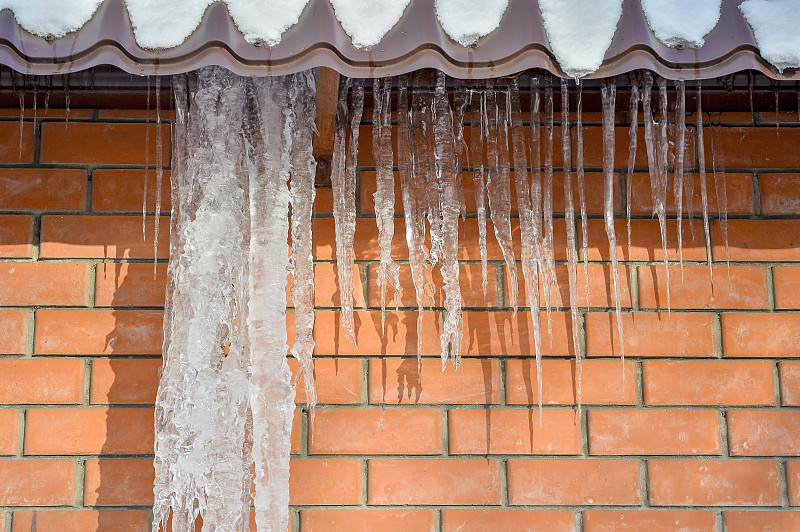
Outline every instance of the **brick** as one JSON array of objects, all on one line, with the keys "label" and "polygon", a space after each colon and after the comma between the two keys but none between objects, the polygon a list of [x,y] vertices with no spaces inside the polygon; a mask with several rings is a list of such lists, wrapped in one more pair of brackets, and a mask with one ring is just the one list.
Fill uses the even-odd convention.
[{"label": "brick", "polygon": [[500,402],[500,365],[498,360],[480,360],[464,359],[456,372],[449,368],[442,373],[440,360],[423,359],[421,365],[421,375],[418,371],[417,360],[413,359],[370,359],[369,364],[369,403],[406,404],[496,404]]},{"label": "brick", "polygon": [[72,169],[42,168],[28,169],[6,168],[0,170],[0,210],[11,210],[15,211],[26,210],[36,211],[49,210],[82,210],[86,202],[86,191],[88,176],[85,170]]},{"label": "brick", "polygon": [[[325,307],[341,307],[339,292],[337,269],[336,264],[326,263],[316,263],[314,266],[314,298],[316,306]],[[354,307],[364,307],[364,291],[361,279],[361,265],[355,263],[353,274],[353,303]],[[291,297],[292,279],[290,275],[286,284],[287,297],[287,306],[294,306]]]},{"label": "brick", "polygon": [[[586,167],[603,167],[603,144],[602,140],[603,134],[602,128],[597,126],[584,127],[584,158]],[[616,126],[615,131],[615,147],[614,158],[616,168],[627,164],[630,140],[629,135],[629,126]],[[644,127],[639,127],[637,147],[635,158],[636,167],[647,167],[646,147],[644,141]],[[687,129],[687,148],[685,157],[687,162],[693,160],[694,150],[693,129]],[[572,153],[573,161],[576,157],[576,153]],[[573,137],[573,146],[576,141]],[[573,133],[574,138],[577,133]]]},{"label": "brick", "polygon": [[[621,361],[615,360],[583,360],[582,365],[582,404],[610,404],[631,405],[636,403],[637,391],[636,367],[634,363],[629,361],[625,362],[625,380],[622,375],[623,370]],[[570,360],[542,360],[542,404],[572,405],[577,403],[577,375],[575,362]],[[510,359],[506,361],[506,401],[510,404],[522,404],[533,405],[538,403],[537,371],[534,359]]]},{"label": "brick", "polygon": [[[145,238],[142,237],[142,216],[89,216],[79,215],[69,216],[47,215],[42,217],[40,253],[41,258],[143,258],[153,260],[154,217],[148,215],[146,224]],[[167,258],[169,249],[169,217],[162,216],[160,222],[158,252],[158,258]]]},{"label": "brick", "polygon": [[507,465],[508,485],[508,499],[510,505],[629,505],[641,503],[639,468],[639,462],[635,460],[559,459],[548,460],[532,459],[530,460],[509,460]]},{"label": "brick", "polygon": [[772,364],[767,361],[739,361],[715,360],[713,361],[643,361],[643,391],[645,404],[662,406],[667,405],[775,405],[775,397]]},{"label": "brick", "polygon": [[27,346],[28,324],[28,312],[19,310],[0,310],[0,354],[25,354]]},{"label": "brick", "polygon": [[153,263],[100,263],[96,265],[95,288],[95,305],[120,307],[129,306],[144,306],[163,307],[165,303],[167,276],[167,264],[158,264],[154,270]]},{"label": "brick", "polygon": [[0,266],[0,305],[13,306],[57,305],[62,306],[79,306],[87,304],[89,295],[88,283],[89,265],[84,263],[58,263],[36,262],[26,263],[19,262],[15,263],[5,263]]},{"label": "brick", "polygon": [[[631,221],[631,249],[627,244],[627,225],[626,220],[615,220],[614,224],[617,241],[617,256],[620,261],[650,261],[663,262],[664,256],[662,248],[660,228],[658,220],[636,219]],[[610,250],[603,220],[592,219],[588,221],[588,260],[593,261],[601,260],[606,261],[611,260]],[[693,238],[691,223],[682,223],[683,260],[688,261],[706,261],[705,244],[703,238],[702,222],[696,222],[695,233]],[[676,223],[673,219],[667,222],[667,258],[673,262],[677,262],[679,258]]]},{"label": "brick", "polygon": [[[602,265],[590,264],[588,269],[589,273],[589,290],[588,307],[615,307],[615,296],[612,269],[611,265]],[[564,266],[555,266],[558,290],[551,289],[551,305],[555,307],[569,307],[568,268]],[[625,265],[619,265],[620,306],[624,307],[631,307],[629,281],[629,270]],[[578,307],[587,307],[586,286],[586,274],[582,264],[577,265],[577,281],[576,290]],[[519,296],[518,301],[521,306],[528,306],[528,298],[525,284],[520,268],[519,277]],[[504,301],[509,304],[510,285],[508,271],[504,267]],[[544,280],[540,277],[539,282],[540,303],[541,309],[545,308]]]},{"label": "brick", "polygon": [[584,532],[605,532],[628,531],[651,532],[672,532],[676,530],[683,532],[716,532],[716,519],[713,512],[707,511],[663,510],[627,510],[623,511],[611,510],[590,510],[584,512],[583,517]]},{"label": "brick", "polygon": [[451,409],[448,414],[449,454],[534,454],[575,455],[581,453],[580,422],[572,410],[543,410],[541,419],[536,409]]},{"label": "brick", "polygon": [[69,355],[90,354],[160,354],[162,349],[162,327],[163,315],[162,311],[136,310],[39,310],[35,316],[35,331],[34,354],[65,354]]},{"label": "brick", "polygon": [[97,408],[75,408],[73,409],[39,409],[27,411],[24,450],[26,455],[111,454],[151,454],[154,445],[153,426],[153,410],[144,408],[119,408],[115,409]]},{"label": "brick", "polygon": [[149,506],[153,504],[153,485],[155,477],[155,473],[152,459],[90,459],[85,462],[84,505],[119,506]]},{"label": "brick", "polygon": [[[484,297],[481,278],[481,266],[477,264],[463,264],[459,264],[459,280],[461,295],[461,303],[463,307],[498,307],[497,282],[495,268],[491,264],[488,269],[486,298]],[[402,288],[399,299],[400,306],[407,307],[416,307],[416,297],[410,267],[401,264],[399,272],[400,284]],[[381,290],[378,284],[378,278],[379,264],[371,264],[368,270],[368,306],[380,309]],[[435,287],[432,304],[436,307],[443,307],[445,297],[441,272],[438,268],[434,271],[426,269],[426,282],[432,282]],[[388,283],[386,290],[386,306],[391,307],[395,304],[393,287]],[[426,308],[432,303],[427,296],[424,301]]]},{"label": "brick", "polygon": [[[128,119],[137,120],[149,120],[151,130],[151,134],[154,134],[156,126],[155,96],[153,96],[153,107],[149,112],[145,109],[97,109],[98,118],[103,119],[120,119],[124,120]],[[161,120],[170,120],[174,119],[175,111],[163,108],[160,110]]]},{"label": "brick", "polygon": [[[767,293],[766,272],[764,268],[753,266],[713,266],[713,285],[707,266],[697,266],[685,265],[682,275],[679,266],[670,266],[669,300],[671,309],[766,309],[768,304]],[[639,281],[639,303],[642,308],[667,308],[667,282],[662,264],[638,267]]]},{"label": "brick", "polygon": [[421,509],[375,510],[324,509],[305,509],[300,511],[300,524],[302,532],[329,532],[345,530],[349,532],[372,532],[378,530],[382,532],[433,532],[435,528],[435,522],[434,511]]},{"label": "brick", "polygon": [[34,220],[32,216],[22,215],[5,215],[0,217],[0,258],[31,258],[33,255],[33,234]]},{"label": "brick", "polygon": [[759,456],[772,456],[776,455],[791,456],[800,456],[800,411],[792,410],[732,410],[727,413],[730,455]]},{"label": "brick", "polygon": [[0,504],[4,506],[45,506],[73,504],[75,499],[76,477],[76,463],[72,460],[2,460],[0,464]]},{"label": "brick", "polygon": [[[92,187],[91,210],[95,212],[142,212],[145,187],[145,169],[95,169],[92,175]],[[147,174],[147,212],[155,213],[157,191],[156,182],[157,178],[155,169],[151,169]],[[161,213],[168,213],[171,208],[170,186],[171,172],[165,169],[162,174],[161,199]]]},{"label": "brick", "polygon": [[17,452],[18,444],[20,418],[18,410],[6,409],[0,409],[0,455],[12,455]]},{"label": "brick", "polygon": [[[378,355],[417,355],[417,312],[386,312],[386,334],[382,332],[380,311],[355,311],[354,317],[357,346],[352,345],[346,338],[341,325],[341,316],[339,312],[318,310],[315,314],[314,338],[316,342],[315,356]],[[425,312],[423,316],[422,337],[422,355],[439,355],[441,351],[439,336],[441,315],[433,312]],[[288,338],[294,338],[291,333]]]},{"label": "brick", "polygon": [[800,361],[782,361],[778,363],[781,400],[781,405],[786,406],[796,406],[800,405]]},{"label": "brick", "polygon": [[800,195],[798,192],[800,189],[800,174],[758,174],[758,180],[760,196],[761,212],[762,215],[795,215],[800,214]]},{"label": "brick", "polygon": [[712,253],[714,260],[721,261],[727,260],[734,261],[779,261],[783,262],[800,261],[800,248],[797,244],[796,236],[800,230],[800,220],[744,220],[734,219],[728,221],[728,252],[726,253],[720,224],[715,221],[712,225]]},{"label": "brick", "polygon": [[786,466],[787,486],[789,497],[789,505],[796,506],[800,505],[800,462],[796,461],[787,461]]},{"label": "brick", "polygon": [[73,359],[0,359],[0,403],[9,404],[72,404],[81,403],[83,399],[84,364],[81,360]]},{"label": "brick", "polygon": [[727,532],[760,532],[800,530],[800,512],[778,511],[726,511],[722,513],[724,530]]},{"label": "brick", "polygon": [[772,269],[774,300],[776,309],[800,309],[800,268],[788,266],[774,266]]},{"label": "brick", "polygon": [[[322,358],[314,360],[314,375],[318,404],[354,404],[362,402],[362,361],[355,359],[326,359]],[[306,403],[306,398],[304,384],[301,379],[296,389],[295,403]],[[291,370],[297,379],[300,366],[298,361],[290,357],[289,363]]]},{"label": "brick", "polygon": [[590,410],[588,414],[588,437],[589,453],[593,455],[665,455],[720,454],[721,449],[719,416],[715,410]]},{"label": "brick", "polygon": [[439,410],[429,409],[351,409],[318,409],[315,415],[314,426],[310,436],[310,454],[383,454],[418,455],[439,454],[442,450],[442,417]]},{"label": "brick", "polygon": [[372,505],[384,505],[388,504],[461,505],[475,504],[496,505],[501,503],[501,480],[500,463],[494,460],[480,459],[373,459],[368,461],[368,503]]},{"label": "brick", "polygon": [[721,315],[722,342],[723,352],[726,357],[762,357],[766,358],[789,357],[800,357],[800,314],[790,314],[728,313]]},{"label": "brick", "polygon": [[147,512],[138,510],[56,510],[31,511],[14,511],[12,532],[28,532],[35,529],[39,532],[138,532],[149,528]]},{"label": "brick", "polygon": [[442,509],[442,532],[494,532],[500,530],[507,532],[572,532],[576,530],[574,517],[572,511],[562,510],[474,509],[454,509]]},{"label": "brick", "polygon": [[290,464],[290,505],[333,505],[360,504],[362,491],[362,468],[361,461],[357,459],[314,459],[292,460]]},{"label": "brick", "polygon": [[[752,174],[726,173],[725,177],[727,198],[727,214],[750,214],[754,213],[753,202]],[[632,214],[641,214],[650,215],[653,211],[649,174],[643,173],[634,173],[632,187]],[[683,215],[688,217],[690,201],[692,206],[694,214],[702,216],[702,200],[699,174],[693,173],[684,175],[683,210]],[[708,198],[707,203],[710,214],[716,214],[718,202],[714,183],[714,175],[710,173],[707,177],[707,184]],[[673,189],[673,181],[674,176],[670,175],[669,189],[666,198],[666,212],[673,215],[677,212]],[[687,187],[688,180],[692,180],[693,196],[689,197]],[[669,222],[672,227],[676,222]]]},{"label": "brick", "polygon": [[[725,149],[725,165],[729,168],[797,168],[797,161],[792,150],[800,140],[800,129],[789,128],[751,127],[722,127],[715,139],[715,145],[733,146],[737,149]],[[711,162],[711,142],[707,139],[705,143],[706,161]]]},{"label": "brick", "polygon": [[[55,119],[67,117],[67,112],[65,108],[53,108],[45,109],[39,97],[39,104],[35,112],[32,105],[33,99],[26,97],[26,106],[22,113],[25,119],[32,119],[34,115],[38,118],[46,118]],[[94,109],[70,109],[68,116],[69,120],[80,119],[91,119],[94,114]],[[0,117],[9,118],[16,120],[18,125],[21,109],[18,107],[14,108],[8,108],[0,109]]]},{"label": "brick", "polygon": [[[625,356],[657,357],[707,357],[714,356],[716,352],[716,345],[712,329],[713,315],[706,313],[624,313],[622,316]],[[589,312],[585,316],[586,356],[620,356],[620,351],[616,318],[614,313]]]},{"label": "brick", "polygon": [[[489,312],[467,311],[463,313],[464,318],[462,352],[466,356],[531,356],[535,354],[535,348],[531,315],[527,312],[518,312],[516,318],[511,311]],[[552,312],[553,335],[551,344],[548,336],[547,319],[544,311],[539,317],[542,340],[542,355],[547,356],[569,356],[574,354],[571,333],[571,318],[568,312]]]},{"label": "brick", "polygon": [[[156,145],[157,135],[154,128],[149,136],[149,145],[145,145],[146,135],[145,124],[119,123],[73,122],[67,127],[60,123],[47,123],[42,123],[41,136],[41,147],[40,160],[45,163],[85,163],[108,164],[144,164],[147,157],[152,165],[156,163]],[[166,164],[170,159],[170,126],[166,124],[162,128],[163,160]]]},{"label": "brick", "polygon": [[144,359],[140,360],[122,359],[114,360],[102,359],[92,361],[91,366],[90,391],[89,401],[93,404],[153,404],[155,401],[159,378],[161,359]]},{"label": "brick", "polygon": [[652,460],[647,462],[649,495],[650,503],[655,506],[772,506],[781,504],[778,467],[776,462],[764,460],[684,460]]},{"label": "brick", "polygon": [[0,163],[28,163],[33,162],[34,154],[34,128],[32,122],[25,122],[21,127],[19,121],[2,121],[0,124],[0,138],[7,139],[0,147]]}]

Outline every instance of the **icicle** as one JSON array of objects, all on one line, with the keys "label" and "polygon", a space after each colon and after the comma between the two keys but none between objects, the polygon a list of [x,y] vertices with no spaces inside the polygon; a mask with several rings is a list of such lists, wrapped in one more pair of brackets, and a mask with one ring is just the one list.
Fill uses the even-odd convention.
[{"label": "icicle", "polygon": [[451,111],[446,88],[446,78],[444,73],[437,71],[434,98],[434,131],[436,166],[436,176],[439,183],[443,239],[443,254],[441,268],[445,298],[444,304],[446,313],[441,336],[441,348],[442,370],[446,367],[448,352],[457,371],[460,364],[463,329],[459,277],[458,246],[458,222],[461,211],[461,202],[459,196],[458,178],[459,170],[457,154],[457,137],[454,137],[453,116]]},{"label": "icicle", "polygon": [[155,280],[157,271],[158,249],[161,208],[161,191],[163,179],[163,151],[162,132],[160,86],[161,78],[156,76],[155,88],[156,94],[156,193],[155,208],[154,231],[154,240],[153,277]]},{"label": "icicle", "polygon": [[551,295],[557,282],[557,278],[555,273],[554,256],[553,203],[553,162],[554,128],[554,109],[553,78],[547,75],[545,85],[545,125],[547,137],[545,145],[545,165],[543,191],[543,205],[545,229],[544,234],[544,257],[546,266],[545,270],[544,283],[548,332],[551,348],[553,341],[551,303]]},{"label": "icicle", "polygon": [[19,159],[22,159],[23,148],[24,130],[24,118],[25,106],[24,95],[24,89],[17,92],[20,104],[19,127]]},{"label": "icicle", "polygon": [[[353,305],[353,278],[355,219],[356,170],[359,128],[363,106],[363,80],[347,79],[341,83],[336,118],[336,127],[331,178],[336,240],[336,262],[342,314],[342,327],[347,338],[355,345],[356,341],[354,328]],[[352,116],[350,120],[351,132],[349,144],[345,153],[345,141],[348,117],[347,98],[348,90],[352,85]]]},{"label": "icicle", "polygon": [[683,256],[682,233],[683,199],[684,174],[685,138],[685,82],[682,80],[676,82],[676,87],[678,94],[678,100],[676,110],[676,125],[675,162],[673,188],[677,218],[677,233],[681,278],[683,282]]},{"label": "icicle", "polygon": [[637,147],[638,131],[638,109],[640,97],[637,75],[629,73],[630,85],[630,96],[629,113],[631,122],[629,132],[629,148],[626,179],[626,212],[627,228],[628,248],[629,254],[631,247],[631,217],[632,195],[632,185],[635,163]]},{"label": "icicle", "polygon": [[777,87],[776,88],[774,92],[775,94],[775,115],[776,125],[776,129],[777,130],[779,135],[780,120],[779,109],[779,91]]},{"label": "icicle", "polygon": [[616,85],[613,80],[604,80],[601,89],[603,116],[603,142],[604,156],[603,160],[604,178],[604,224],[609,243],[612,265],[612,274],[614,286],[616,319],[619,337],[623,380],[625,377],[624,348],[624,339],[621,315],[619,269],[617,251],[617,243],[614,222],[614,169],[615,135],[614,119],[615,111]]},{"label": "icicle", "polygon": [[62,74],[62,81],[65,92],[65,129],[68,129],[70,112],[70,101],[69,78],[69,74]]},{"label": "icicle", "polygon": [[[534,212],[531,205],[531,187],[529,186],[524,132],[518,78],[511,80],[511,120],[514,163],[514,176],[520,225],[522,270],[527,293],[534,333],[534,342],[537,371],[537,383],[540,427],[542,423],[542,386],[541,345],[538,268],[541,263],[540,250],[540,238]],[[541,195],[540,185],[535,185],[538,190],[534,195]],[[538,100],[535,104],[538,111]]]},{"label": "icicle", "polygon": [[391,249],[394,232],[394,215],[395,209],[393,159],[391,139],[391,78],[375,78],[373,86],[373,151],[376,167],[376,192],[373,194],[380,252],[380,264],[378,272],[378,281],[381,291],[381,319],[382,329],[385,334],[385,315],[387,282],[391,284],[395,292],[395,301],[398,300],[401,289],[399,278],[399,268],[392,260]]},{"label": "icicle", "polygon": [[703,220],[706,254],[713,295],[713,276],[712,261],[708,215],[708,205],[706,175],[705,158],[703,128],[702,103],[702,84],[698,80],[697,97],[697,132],[698,154],[699,174],[701,190],[701,197],[703,212]]},{"label": "icicle", "polygon": [[145,158],[144,183],[143,188],[142,213],[142,237],[144,242],[146,239],[146,227],[147,205],[148,182],[149,176],[149,166],[150,152],[149,148],[150,144],[150,104],[151,100],[150,87],[150,77],[146,76],[147,91],[146,102],[145,129],[145,148],[144,146]]},{"label": "icicle", "polygon": [[587,311],[589,307],[589,280],[588,257],[588,229],[585,187],[584,162],[584,148],[582,118],[582,84],[579,79],[577,82],[578,90],[576,131],[577,141],[577,153],[576,157],[577,169],[577,179],[581,217],[581,234],[582,250],[585,279],[585,299]]},{"label": "icicle", "polygon": [[726,261],[728,269],[730,268],[730,263],[728,251],[728,223],[726,173],[724,157],[724,144],[720,139],[721,125],[718,121],[712,128],[712,139],[711,148],[713,173],[718,215],[726,256]]},{"label": "icicle", "polygon": [[[461,173],[464,165],[469,156],[469,149],[465,141],[463,128],[464,124],[466,108],[469,104],[471,91],[469,88],[467,80],[459,79],[455,79],[454,106],[454,117],[456,141],[456,165],[458,170],[456,184],[457,184],[460,206],[460,212],[462,219],[466,219],[466,203],[463,189]],[[466,158],[462,159],[462,154],[466,154]]]},{"label": "icicle", "polygon": [[316,88],[316,73],[307,71],[293,75],[289,95],[295,120],[292,136],[290,195],[291,202],[292,280],[291,295],[294,307],[295,325],[295,339],[291,354],[300,362],[300,374],[303,378],[312,427],[316,402],[313,357],[315,343],[313,332],[315,319],[314,310],[314,276],[312,230],[313,205],[315,197],[316,162],[313,153],[313,140],[316,112],[315,100]]},{"label": "icicle", "polygon": [[481,263],[483,297],[487,294],[488,265],[486,235],[486,187],[484,171],[483,152],[484,110],[483,99],[485,92],[477,88],[477,82],[474,82],[471,109],[472,114],[470,127],[471,135],[471,159],[473,170],[473,178],[475,199],[478,223],[478,235]]},{"label": "icicle", "polygon": [[577,302],[577,256],[574,211],[572,186],[570,137],[569,128],[569,103],[568,82],[565,78],[561,82],[562,147],[564,171],[565,219],[567,243],[570,310],[572,322],[572,338],[576,357],[577,379],[577,398],[579,417],[581,410],[581,377],[582,373],[580,337],[579,332],[579,318]]},{"label": "icicle", "polygon": [[[551,292],[550,287],[552,282],[548,262],[552,260],[552,256],[546,257],[542,232],[542,181],[540,143],[541,145],[540,104],[539,77],[532,79],[531,97],[530,131],[531,143],[530,147],[532,175],[530,190],[530,196],[532,209],[533,227],[536,247],[534,255],[538,272],[542,279],[545,304],[549,325],[551,314]],[[539,297],[535,303],[539,305]],[[537,281],[536,287],[538,291],[539,286]]]}]

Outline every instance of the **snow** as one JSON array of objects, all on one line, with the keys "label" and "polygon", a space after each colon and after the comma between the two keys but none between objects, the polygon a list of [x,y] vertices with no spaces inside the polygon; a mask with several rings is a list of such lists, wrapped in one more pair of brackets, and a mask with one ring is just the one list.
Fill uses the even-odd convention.
[{"label": "snow", "polygon": [[103,0],[0,0],[0,9],[11,9],[19,25],[29,32],[42,37],[51,36],[57,38],[79,29],[90,20]]},{"label": "snow", "polygon": [[480,38],[489,34],[498,28],[502,18],[508,6],[508,0],[436,0],[435,7],[438,20],[447,35],[464,46],[470,46],[476,43]]},{"label": "snow", "polygon": [[672,47],[680,46],[701,47],[704,43],[704,38],[717,24],[720,18],[721,8],[721,0],[641,0],[642,7],[648,23],[657,38],[665,44]]},{"label": "snow", "polygon": [[564,72],[577,79],[593,72],[599,68],[606,51],[610,45],[622,12],[622,0],[594,0],[590,2],[583,0],[540,0],[539,3],[547,36],[552,50]]},{"label": "snow", "polygon": [[330,0],[337,18],[345,31],[351,38],[353,44],[356,48],[369,49],[378,44],[382,39],[400,20],[411,0]]},{"label": "snow", "polygon": [[775,66],[781,72],[787,68],[800,68],[800,34],[797,30],[800,25],[800,11],[797,0],[746,0],[739,7],[753,30],[761,55],[764,59]]}]

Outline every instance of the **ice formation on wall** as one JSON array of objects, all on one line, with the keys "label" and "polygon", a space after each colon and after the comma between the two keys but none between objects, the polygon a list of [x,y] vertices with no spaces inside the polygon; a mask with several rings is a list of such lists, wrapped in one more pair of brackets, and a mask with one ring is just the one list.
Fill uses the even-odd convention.
[{"label": "ice formation on wall", "polygon": [[800,10],[795,0],[745,0],[739,7],[753,30],[762,57],[781,71],[787,68],[800,68],[800,34],[797,30],[800,19]]},{"label": "ice formation on wall", "polygon": [[669,46],[676,47],[680,46],[701,47],[704,43],[704,38],[717,24],[720,18],[721,8],[721,0],[641,0],[642,8],[648,23],[658,39]]}]

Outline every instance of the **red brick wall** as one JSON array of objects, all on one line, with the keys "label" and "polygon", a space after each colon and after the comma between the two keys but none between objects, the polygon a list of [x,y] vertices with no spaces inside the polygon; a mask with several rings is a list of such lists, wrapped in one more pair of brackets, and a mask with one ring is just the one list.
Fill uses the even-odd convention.
[{"label": "red brick wall", "polygon": [[[464,361],[458,373],[438,371],[440,309],[425,314],[422,379],[416,373],[416,319],[409,273],[404,268],[401,311],[387,313],[387,336],[381,337],[376,281],[377,233],[371,211],[370,135],[362,135],[360,206],[356,247],[358,279],[356,292],[358,348],[346,342],[338,326],[330,190],[319,189],[315,230],[317,267],[316,371],[319,401],[312,439],[307,411],[297,409],[291,489],[294,531],[320,531],[647,530],[713,530],[800,530],[800,460],[800,330],[800,219],[800,132],[790,117],[776,130],[772,114],[739,114],[723,115],[727,189],[730,214],[729,270],[718,224],[713,222],[714,293],[703,263],[702,223],[685,224],[683,283],[677,265],[671,272],[671,314],[666,313],[666,291],[657,221],[651,220],[647,176],[634,176],[633,248],[626,248],[624,218],[617,225],[624,276],[626,376],[623,382],[610,289],[608,245],[599,216],[602,205],[598,116],[588,114],[586,131],[590,222],[590,309],[581,309],[581,336],[585,351],[582,417],[577,416],[568,311],[555,311],[553,345],[545,344],[543,414],[539,425],[529,313],[511,314],[501,254],[490,236],[490,280],[487,298],[482,295],[475,219],[468,219],[462,238],[462,290],[465,308]],[[148,218],[147,239],[142,240],[140,211],[145,157],[144,113],[73,109],[67,128],[62,110],[25,118],[20,156],[18,111],[11,109],[0,123],[0,288],[0,531],[40,531],[149,530],[152,489],[153,404],[157,383],[169,224],[162,218],[156,276],[153,280],[152,212]],[[619,123],[616,166],[624,166],[628,127]],[[395,259],[407,260],[402,220],[396,220]],[[564,259],[563,221],[556,220],[557,254]],[[669,223],[670,259],[676,259],[674,220]],[[563,209],[563,196],[556,181],[556,205]],[[155,134],[150,135],[150,163],[154,162]],[[153,172],[148,207],[154,206]],[[165,213],[170,207],[164,183]]]}]

